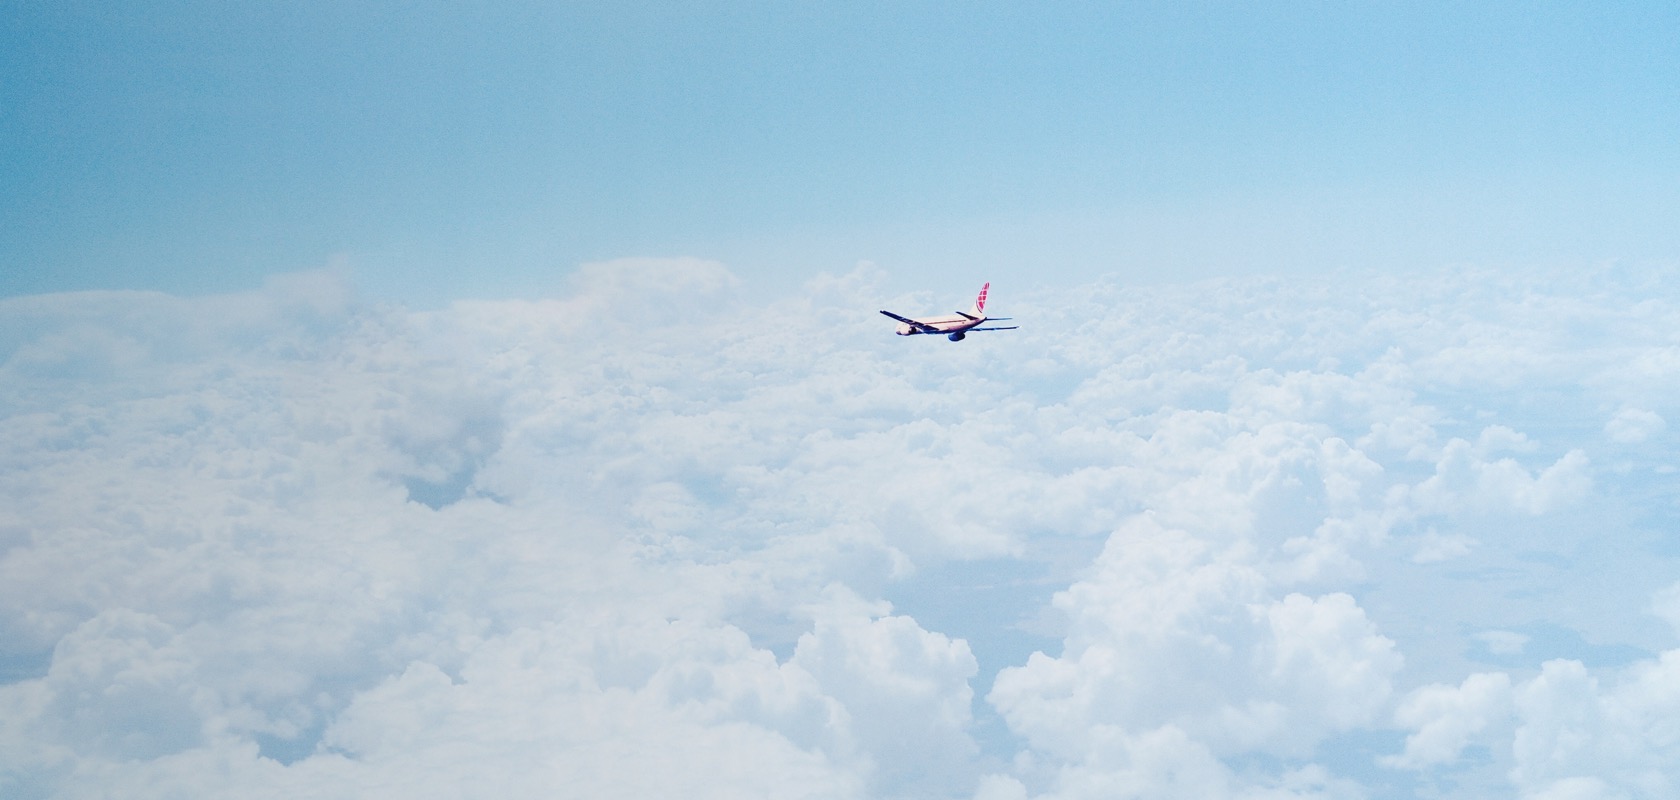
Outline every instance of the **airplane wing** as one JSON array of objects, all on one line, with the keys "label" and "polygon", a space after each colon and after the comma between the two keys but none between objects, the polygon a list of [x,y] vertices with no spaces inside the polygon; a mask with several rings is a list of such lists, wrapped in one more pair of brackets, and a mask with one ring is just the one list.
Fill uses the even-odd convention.
[{"label": "airplane wing", "polygon": [[1020,326],[1005,326],[1001,327],[979,327],[968,329],[967,333],[970,332],[1004,330],[1012,330],[1019,329]]},{"label": "airplane wing", "polygon": [[938,329],[916,320],[907,318],[881,309],[879,313],[903,323],[907,324],[921,333],[939,333]]}]

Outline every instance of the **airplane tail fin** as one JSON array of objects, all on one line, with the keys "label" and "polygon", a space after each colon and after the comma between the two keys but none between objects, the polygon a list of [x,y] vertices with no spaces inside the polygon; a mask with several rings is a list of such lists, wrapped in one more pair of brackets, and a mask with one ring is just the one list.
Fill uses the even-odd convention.
[{"label": "airplane tail fin", "polygon": [[972,316],[977,317],[984,317],[984,310],[990,285],[988,281],[983,286],[980,291],[975,302],[972,312]]}]

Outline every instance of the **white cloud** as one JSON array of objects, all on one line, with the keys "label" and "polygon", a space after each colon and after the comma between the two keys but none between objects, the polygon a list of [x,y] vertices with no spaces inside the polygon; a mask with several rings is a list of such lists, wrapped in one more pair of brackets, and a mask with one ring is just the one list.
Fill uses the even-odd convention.
[{"label": "white cloud", "polygon": [[1410,557],[1414,563],[1425,564],[1442,562],[1468,555],[1476,542],[1468,537],[1443,535],[1431,528],[1420,537],[1416,552]]},{"label": "white cloud", "polygon": [[1673,627],[1676,633],[1680,633],[1680,583],[1676,583],[1654,593],[1651,608],[1652,613],[1666,622]]},{"label": "white cloud", "polygon": [[1474,637],[1483,642],[1490,652],[1502,655],[1512,655],[1521,653],[1530,639],[1528,635],[1511,631],[1494,630],[1477,633]]},{"label": "white cloud", "polygon": [[1532,796],[1629,797],[1667,796],[1680,787],[1680,739],[1673,734],[1673,720],[1680,711],[1680,650],[1669,650],[1654,660],[1642,661],[1619,673],[1607,688],[1578,661],[1547,661],[1537,677],[1514,690],[1519,723],[1513,739],[1513,783]]},{"label": "white cloud", "polygon": [[[1273,777],[1239,773],[1176,727],[1169,726],[1134,735],[1110,726],[1097,729],[1083,767],[1061,771],[1054,789],[1037,797],[1058,800],[1095,800],[1099,798],[1157,798],[1227,800],[1322,800],[1363,798],[1366,793],[1354,782],[1335,778],[1316,765],[1290,770]],[[1028,797],[1021,782],[990,775],[982,783],[982,793],[976,795],[977,800]]]},{"label": "white cloud", "polygon": [[1589,459],[1582,450],[1571,450],[1535,474],[1510,457],[1489,461],[1475,454],[1475,447],[1460,438],[1447,444],[1432,477],[1410,490],[1409,499],[1419,513],[1434,514],[1458,511],[1503,511],[1538,515],[1559,509],[1584,497],[1592,488]]},{"label": "white cloud", "polygon": [[1605,432],[1613,442],[1628,444],[1643,442],[1666,428],[1666,422],[1663,417],[1653,412],[1634,408],[1627,408],[1619,411],[1605,424]]},{"label": "white cloud", "polygon": [[[1023,329],[957,344],[892,337],[875,267],[818,279],[793,296],[752,304],[724,265],[687,258],[590,264],[553,300],[460,303],[433,313],[364,305],[332,274],[279,277],[256,293],[204,298],[105,292],[0,301],[0,795],[190,797],[550,795],[562,783],[590,796],[1360,797],[1399,773],[1422,781],[1478,769],[1521,794],[1654,796],[1672,785],[1673,652],[1605,667],[1564,659],[1505,675],[1464,663],[1472,641],[1519,662],[1531,651],[1497,635],[1543,620],[1639,653],[1673,646],[1556,606],[1557,581],[1654,592],[1672,583],[1672,562],[1638,526],[1671,510],[1673,488],[1593,471],[1607,445],[1656,435],[1672,401],[1638,383],[1663,380],[1670,298],[1641,296],[1638,319],[1622,318],[1630,296],[1534,279],[1521,291],[1471,275],[1420,282],[1225,281],[1144,289],[1108,283],[996,298]],[[1345,742],[1385,730],[1408,735],[1402,752],[1351,755]],[[1575,337],[1546,326],[1554,318],[1615,329],[1615,336]],[[1672,622],[1672,589],[1652,606]]]},{"label": "white cloud", "polygon": [[[1432,685],[1412,691],[1396,710],[1396,723],[1410,730],[1403,753],[1382,759],[1387,766],[1419,770],[1458,763],[1469,745],[1479,744],[1510,755],[1509,780],[1522,797],[1667,797],[1680,783],[1680,739],[1674,735],[1672,719],[1680,712],[1680,650],[1670,650],[1619,669],[1595,672],[1576,660],[1557,659],[1545,662],[1536,676],[1521,682],[1504,673],[1477,673],[1458,686]],[[1672,590],[1658,595],[1659,608]]]},{"label": "white cloud", "polygon": [[788,666],[808,672],[845,711],[850,739],[868,758],[877,782],[887,792],[936,792],[963,781],[965,766],[977,752],[968,732],[972,694],[969,683],[977,667],[966,643],[924,630],[910,617],[887,615],[885,606],[870,607],[850,592],[836,587],[826,593],[821,605],[812,609],[815,619],[813,631],[802,635]]},{"label": "white cloud", "polygon": [[1389,766],[1419,769],[1455,761],[1473,738],[1510,715],[1512,702],[1510,677],[1502,673],[1479,673],[1470,676],[1458,687],[1437,685],[1423,687],[1412,692],[1398,707],[1394,716],[1398,725],[1416,731],[1407,737],[1403,755],[1384,757],[1383,762]]},{"label": "white cloud", "polygon": [[1080,797],[1096,791],[1075,775],[1109,775],[1114,768],[1098,754],[1117,741],[1129,752],[1143,740],[1150,763],[1174,750],[1168,762],[1147,768],[1165,773],[1132,774],[1138,765],[1124,767],[1126,792],[1235,796],[1228,787],[1180,786],[1185,771],[1212,776],[1205,768],[1169,765],[1178,757],[1213,763],[1222,756],[1255,752],[1285,757],[1309,756],[1324,736],[1368,723],[1384,706],[1402,659],[1347,594],[1334,594],[1314,599],[1294,592],[1280,597],[1246,547],[1212,550],[1187,532],[1166,529],[1150,517],[1140,517],[1115,532],[1091,575],[1057,596],[1057,604],[1072,620],[1062,656],[1033,655],[1024,666],[1002,671],[989,699],[1035,750],[1079,767],[1057,779],[1058,792]]}]

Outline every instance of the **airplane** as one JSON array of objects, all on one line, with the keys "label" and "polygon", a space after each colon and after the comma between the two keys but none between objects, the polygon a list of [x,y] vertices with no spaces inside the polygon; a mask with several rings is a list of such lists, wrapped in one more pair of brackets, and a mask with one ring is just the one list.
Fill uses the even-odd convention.
[{"label": "airplane", "polygon": [[989,321],[1007,321],[1011,318],[989,318],[983,314],[989,288],[989,282],[982,287],[971,311],[967,313],[959,311],[954,315],[916,319],[904,317],[885,310],[879,312],[899,322],[896,331],[897,335],[904,336],[923,334],[944,334],[952,342],[963,340],[968,332],[1018,329],[1019,326],[991,327],[977,327]]}]

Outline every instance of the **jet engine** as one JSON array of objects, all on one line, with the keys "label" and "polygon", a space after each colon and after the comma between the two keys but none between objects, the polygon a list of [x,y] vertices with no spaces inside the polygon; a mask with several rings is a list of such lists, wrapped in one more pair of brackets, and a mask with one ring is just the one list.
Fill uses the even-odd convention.
[{"label": "jet engine", "polygon": [[961,341],[966,337],[966,333],[958,331],[960,332],[955,332],[948,335],[948,339],[954,342]]}]

